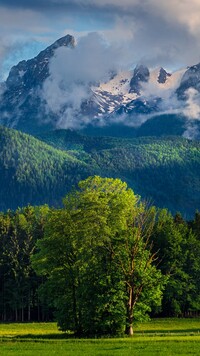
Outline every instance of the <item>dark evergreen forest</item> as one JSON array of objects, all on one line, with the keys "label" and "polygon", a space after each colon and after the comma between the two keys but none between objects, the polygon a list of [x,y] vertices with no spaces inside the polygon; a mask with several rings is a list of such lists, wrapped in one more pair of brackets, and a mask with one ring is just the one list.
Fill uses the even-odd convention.
[{"label": "dark evergreen forest", "polygon": [[95,176],[79,183],[79,187],[65,197],[62,209],[51,208],[47,205],[35,207],[30,205],[13,211],[9,210],[0,214],[0,321],[38,321],[57,320],[61,330],[71,330],[80,335],[119,334],[127,331],[135,320],[142,320],[150,316],[186,316],[190,313],[194,315],[200,311],[200,213],[196,212],[192,220],[186,221],[179,212],[173,216],[167,209],[159,209],[141,201],[137,195],[118,179],[102,178]]}]

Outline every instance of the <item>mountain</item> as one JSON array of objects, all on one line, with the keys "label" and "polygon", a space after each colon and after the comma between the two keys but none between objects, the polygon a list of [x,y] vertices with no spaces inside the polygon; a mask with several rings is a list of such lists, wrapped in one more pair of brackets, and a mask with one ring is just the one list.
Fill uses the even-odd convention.
[{"label": "mountain", "polygon": [[[161,207],[167,207],[174,213],[179,210],[187,218],[192,217],[196,209],[200,209],[200,142],[200,122],[199,118],[200,64],[170,74],[162,67],[153,69],[139,63],[133,70],[114,72],[110,73],[108,78],[97,83],[87,81],[87,87],[82,81],[74,82],[75,86],[80,85],[77,90],[70,92],[61,78],[61,98],[56,92],[51,76],[52,63],[62,47],[67,47],[67,51],[73,51],[75,47],[75,39],[68,35],[57,41],[32,59],[21,62],[12,68],[5,83],[1,83],[0,92],[0,179],[0,210],[12,209],[29,204],[36,205],[46,203],[55,206],[60,206],[64,197],[78,181],[92,175],[97,175],[120,178],[128,183],[135,193]],[[48,97],[44,97],[44,89],[47,84],[51,86],[51,92],[54,96],[53,105],[49,106]],[[63,121],[57,108],[60,100],[63,105],[64,114],[73,113],[69,120]],[[79,99],[84,92],[83,100]],[[188,138],[198,139],[192,141]]]},{"label": "mountain", "polygon": [[[144,115],[145,118],[147,114],[158,113],[162,112],[162,105],[164,100],[169,101],[174,94],[180,83],[184,70],[178,71],[172,74],[167,73],[162,67],[149,70],[145,65],[138,65],[133,71],[121,72],[115,75],[112,79],[105,83],[101,83],[98,88],[93,88],[95,95],[94,100],[98,103],[99,107],[97,114],[97,116],[105,116],[105,113],[109,114],[112,119],[107,118],[109,124],[118,121],[113,117],[117,115],[128,114],[129,121],[131,115],[132,117],[131,122],[124,122],[130,126],[138,125],[137,115]],[[168,109],[172,110],[174,107],[170,107],[168,102]],[[140,124],[144,121],[144,118],[140,120]],[[172,106],[172,100],[170,104]]]},{"label": "mountain", "polygon": [[[27,61],[22,61],[12,68],[5,83],[1,83],[0,124],[32,134],[56,128],[77,128],[91,131],[91,126],[97,134],[98,128],[101,135],[102,127],[111,134],[116,131],[117,126],[123,126],[129,137],[136,130],[138,135],[140,131],[136,129],[153,118],[160,116],[160,121],[167,115],[177,115],[176,124],[185,121],[176,132],[187,130],[188,120],[192,126],[197,124],[198,114],[194,117],[192,110],[190,115],[191,99],[188,103],[187,89],[192,88],[199,93],[200,89],[200,64],[169,73],[162,67],[153,69],[141,64],[137,65],[133,70],[114,72],[110,73],[110,77],[98,83],[91,82],[90,87],[85,88],[87,94],[78,107],[75,98],[73,103],[69,96],[69,92],[65,93],[64,84],[60,83],[62,87],[62,98],[59,98],[63,106],[61,111],[57,110],[58,101],[54,97],[55,103],[50,105],[48,101],[48,95],[44,96],[44,87],[48,80],[48,85],[52,85],[52,90],[54,94],[54,87],[50,79],[50,65],[59,48],[66,47],[73,51],[76,45],[73,36],[67,35],[58,40],[35,57]],[[68,108],[73,114],[71,120],[61,120],[61,116]],[[197,126],[195,138],[200,139],[199,130]],[[151,131],[149,135],[156,135],[156,131]],[[84,90],[84,83],[81,83],[81,90]],[[195,98],[197,106],[200,98]],[[81,95],[79,91],[73,95]],[[187,131],[186,136],[190,136]]]},{"label": "mountain", "polygon": [[134,69],[133,74],[133,75],[130,82],[130,92],[131,92],[135,93],[139,95],[140,94],[142,89],[142,85],[143,83],[147,83],[149,81],[150,73],[148,68],[142,65],[139,65]]},{"label": "mountain", "polygon": [[[42,128],[40,124],[40,118],[46,116],[45,107],[41,94],[43,84],[49,75],[49,62],[54,55],[56,50],[61,47],[66,47],[74,48],[74,38],[69,35],[57,40],[57,41],[40,53],[34,58],[26,61],[24,60],[18,63],[16,66],[12,67],[5,83],[2,83],[1,88],[0,119],[1,124],[9,127],[13,127],[26,132],[32,133]],[[51,127],[54,125],[49,120],[45,127]]]},{"label": "mountain", "polygon": [[200,62],[199,64],[189,67],[187,70],[184,74],[181,80],[180,85],[177,89],[177,94],[179,99],[185,100],[187,95],[186,94],[188,89],[192,88],[196,90],[198,92],[200,92]]},{"label": "mountain", "polygon": [[12,129],[0,127],[0,210],[12,209],[30,204],[35,205],[47,203],[53,206],[61,206],[63,198],[78,181],[92,175],[100,175],[104,177],[117,177],[127,182],[130,187],[138,194],[160,207],[168,207],[172,212],[181,211],[186,218],[192,217],[196,209],[200,209],[200,143],[182,138],[173,137],[169,138],[156,138],[148,137],[133,139],[102,137],[89,137],[70,130],[59,130],[41,133],[37,139],[31,136]]}]

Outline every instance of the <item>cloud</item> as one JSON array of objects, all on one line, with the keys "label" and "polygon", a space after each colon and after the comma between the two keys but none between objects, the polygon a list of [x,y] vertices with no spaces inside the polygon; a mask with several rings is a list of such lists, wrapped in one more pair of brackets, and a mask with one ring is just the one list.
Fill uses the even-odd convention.
[{"label": "cloud", "polygon": [[[192,88],[187,89],[185,93],[187,98],[185,102],[181,100],[179,100],[175,94],[176,89],[180,83],[180,78],[182,77],[183,71],[180,71],[180,74],[178,75],[179,79],[175,81],[175,87],[171,86],[170,88],[165,87],[165,89],[159,89],[157,85],[149,83],[143,84],[142,88],[145,98],[161,97],[162,100],[159,106],[159,113],[156,115],[165,114],[175,114],[179,115],[184,116],[186,120],[185,125],[185,130],[183,134],[184,137],[190,139],[195,139],[199,137],[199,128],[197,124],[200,120],[200,93],[196,89]],[[152,115],[147,117],[147,120],[151,119]]]},{"label": "cloud", "polygon": [[197,122],[194,122],[188,121],[185,126],[186,126],[186,128],[183,134],[183,138],[184,137],[191,140],[199,139],[199,128],[196,123]]},{"label": "cloud", "polygon": [[165,83],[166,84],[160,84],[157,80],[160,73],[160,67],[150,71],[150,77],[148,82],[142,83],[141,88],[141,92],[142,96],[148,100],[152,100],[155,98],[161,98],[162,100],[157,104],[160,112],[168,114],[177,113],[182,111],[183,106],[183,102],[179,101],[175,93],[181,82],[181,80],[186,70],[186,69],[179,70],[172,73],[167,73],[169,74]]},{"label": "cloud", "polygon": [[26,60],[30,58],[31,57],[33,53],[41,51],[43,48],[39,42],[34,39],[29,40],[25,37],[22,36],[20,37],[13,36],[12,38],[5,36],[0,36],[0,44],[1,42],[0,51],[0,81],[5,81],[8,75],[11,66],[16,65],[22,58]]},{"label": "cloud", "polygon": [[[72,118],[76,111],[77,120],[75,124],[77,127],[87,122],[87,117],[79,117],[80,108],[91,96],[90,83],[101,81],[108,77],[111,70],[125,66],[133,68],[140,61],[150,67],[162,66],[170,70],[198,63],[200,59],[200,0],[170,0],[166,1],[154,0],[32,0],[0,0],[0,65],[4,63],[5,59],[13,59],[15,52],[21,53],[21,59],[23,59],[23,47],[31,48],[35,40],[48,45],[66,33],[74,34],[76,38],[80,38],[78,46],[72,51],[65,49],[58,50],[50,65],[50,76],[45,83],[43,94],[48,104],[49,109],[60,115],[60,125],[65,125],[70,127]],[[163,99],[162,104],[162,111],[181,111],[183,108],[171,94],[170,90],[162,92]],[[197,93],[193,97],[189,94],[187,105],[184,109],[185,115],[194,115],[198,108]],[[157,88],[152,85],[145,88],[147,96],[150,92],[157,96]],[[103,39],[97,35],[91,34],[87,36],[91,31],[95,31],[102,35]],[[66,107],[66,98],[68,98],[68,106]]]},{"label": "cloud", "polygon": [[0,62],[1,80],[6,78],[8,72],[12,66],[17,64],[21,60],[30,58],[36,55],[41,50],[46,46],[45,42],[47,43],[51,43],[52,39],[49,35],[50,30],[51,26],[42,14],[34,11],[33,10],[16,8],[17,9],[10,9],[6,7],[2,7],[0,1]]},{"label": "cloud", "polygon": [[[129,67],[132,54],[132,49],[125,48],[125,41],[120,47],[113,42],[109,44],[105,39],[97,33],[90,33],[80,38],[77,45],[73,50],[65,47],[59,48],[52,59],[49,66],[50,75],[44,83],[42,96],[46,103],[46,111],[57,115],[57,127],[62,128],[71,128],[78,129],[88,124],[102,126],[119,122],[129,126],[139,126],[147,120],[156,115],[156,113],[149,115],[139,115],[134,117],[134,123],[129,115],[121,115],[100,116],[97,118],[95,109],[98,109],[93,106],[95,114],[87,113],[87,106],[96,105],[92,101],[92,86],[98,86],[98,83],[108,81],[112,72],[118,72]],[[200,116],[200,96],[198,92],[193,89],[189,89],[187,102],[184,107],[183,102],[178,100],[175,92],[180,83],[183,74],[186,70],[181,70],[172,74],[165,85],[158,84],[157,79],[159,69],[151,72],[150,80],[146,83],[142,84],[141,93],[143,98],[150,102],[156,98],[163,98],[158,104],[159,108],[159,114],[179,114],[184,115],[191,120],[197,120]],[[191,125],[187,125],[186,129],[191,131]],[[85,115],[83,109],[86,108]]]},{"label": "cloud", "polygon": [[185,124],[186,129],[183,135],[186,138],[191,139],[195,139],[199,137],[199,129],[196,122],[200,121],[200,93],[196,90],[193,88],[189,88],[186,92],[187,97],[186,104],[183,110],[183,113],[187,119],[186,126]]},{"label": "cloud", "polygon": [[199,59],[200,53],[200,43],[199,39],[200,31],[200,4],[199,0],[170,0],[166,2],[158,0],[79,0],[13,0],[0,0],[0,17],[1,29],[6,23],[7,31],[15,30],[20,31],[28,30],[34,33],[53,34],[59,36],[65,28],[70,28],[76,32],[87,31],[104,31],[111,41],[128,41],[136,60],[143,58],[150,63],[160,62],[160,65],[168,65],[173,66],[177,63],[181,65],[193,64]]},{"label": "cloud", "polygon": [[8,36],[9,33],[12,33],[12,36],[18,37],[24,36],[28,34],[29,36],[34,34],[38,35],[45,32],[50,30],[51,26],[47,26],[47,22],[45,19],[45,15],[32,9],[21,8],[11,9],[6,7],[2,7],[0,1],[0,23],[1,33],[2,33]]},{"label": "cloud", "polygon": [[14,38],[11,42],[10,38],[8,42],[8,39],[6,37],[2,37],[1,35],[0,40],[1,45],[0,48],[0,81],[2,81],[6,79],[5,75],[1,74],[5,72],[6,72],[6,62],[5,64],[6,59],[12,56],[15,56],[17,51],[18,52],[21,51],[23,48],[24,44],[21,40],[21,42],[15,41]]},{"label": "cloud", "polygon": [[162,13],[163,18],[165,18],[167,22],[172,23],[176,22],[176,21],[186,27],[190,33],[196,36],[198,36],[200,29],[199,31],[200,23],[200,4],[199,0],[184,0],[186,1],[178,0],[169,0],[166,2],[162,1],[153,0],[152,6],[157,12],[158,13]]},{"label": "cloud", "polygon": [[140,21],[141,15],[145,15],[146,19],[155,17],[160,18],[164,26],[168,23],[173,25],[176,23],[186,26],[189,31],[194,34],[199,33],[200,21],[200,4],[199,0],[170,0],[166,1],[154,0],[100,0],[35,0],[0,0],[0,6],[10,9],[14,8],[17,9],[27,9],[39,12],[44,11],[48,12],[52,9],[57,12],[65,10],[71,12],[87,13],[93,15],[98,12],[100,16],[104,16],[109,13],[113,16],[117,15],[121,17],[126,16],[130,16],[137,19],[138,15]]},{"label": "cloud", "polygon": [[50,63],[49,68],[50,75],[45,82],[43,88],[43,97],[47,104],[47,111],[48,109],[59,117],[58,126],[64,128],[79,128],[88,123],[89,119],[86,114],[84,118],[82,107],[91,97],[93,94],[91,89],[92,85],[98,85],[98,83],[109,79],[112,73],[118,70],[124,65],[123,58],[121,58],[121,48],[109,46],[99,34],[95,33],[91,33],[80,39],[76,47],[73,49],[62,47],[58,49]]},{"label": "cloud", "polygon": [[200,94],[198,91],[191,87],[186,92],[187,97],[186,106],[183,111],[183,113],[184,115],[192,120],[200,120]]}]

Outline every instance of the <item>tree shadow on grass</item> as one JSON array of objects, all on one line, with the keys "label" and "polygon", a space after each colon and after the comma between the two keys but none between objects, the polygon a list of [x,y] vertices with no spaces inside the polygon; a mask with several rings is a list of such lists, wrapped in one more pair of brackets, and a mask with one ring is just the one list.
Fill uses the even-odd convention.
[{"label": "tree shadow on grass", "polygon": [[40,341],[38,342],[47,341],[55,341],[69,339],[76,339],[76,337],[72,334],[66,333],[58,334],[54,334],[50,333],[52,334],[22,334],[11,336],[5,336],[1,337],[1,341],[27,341],[33,341],[35,342]]},{"label": "tree shadow on grass", "polygon": [[192,334],[190,333],[199,334],[200,336],[200,326],[199,324],[199,328],[194,328],[188,329],[182,328],[184,329],[173,329],[169,330],[163,329],[165,330],[160,329],[156,330],[142,330],[138,331],[138,330],[134,332],[134,334],[139,336],[140,335],[160,335],[179,334]]},{"label": "tree shadow on grass", "polygon": [[[38,334],[25,334],[2,336],[0,339],[1,342],[11,341],[16,342],[45,342],[49,341],[56,342],[60,340],[68,340],[81,341],[85,340],[86,341],[90,339],[91,343],[93,341],[111,338],[110,336],[103,336],[99,335],[95,337],[89,336],[88,337],[84,336],[77,336],[72,333],[66,332],[67,333],[61,333]],[[134,332],[134,336],[169,336],[180,335],[178,336],[185,335],[183,336],[192,335],[200,335],[200,326],[199,329],[195,328],[188,329],[182,328],[184,329],[163,330],[159,329],[155,330],[138,330]],[[130,338],[126,335],[119,337],[125,340]]]}]

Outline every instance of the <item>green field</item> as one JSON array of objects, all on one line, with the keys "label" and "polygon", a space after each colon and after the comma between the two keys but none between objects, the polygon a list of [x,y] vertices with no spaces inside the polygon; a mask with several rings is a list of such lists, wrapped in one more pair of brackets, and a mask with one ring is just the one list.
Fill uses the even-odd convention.
[{"label": "green field", "polygon": [[135,334],[133,338],[120,338],[82,339],[76,339],[72,338],[67,334],[62,333],[58,331],[55,323],[47,323],[13,324],[15,323],[0,324],[0,356],[18,355],[22,356],[27,355],[71,355],[86,355],[90,356],[97,355],[120,355],[118,356],[137,355],[200,355],[200,319],[155,319],[150,322],[139,324],[135,326]]}]

